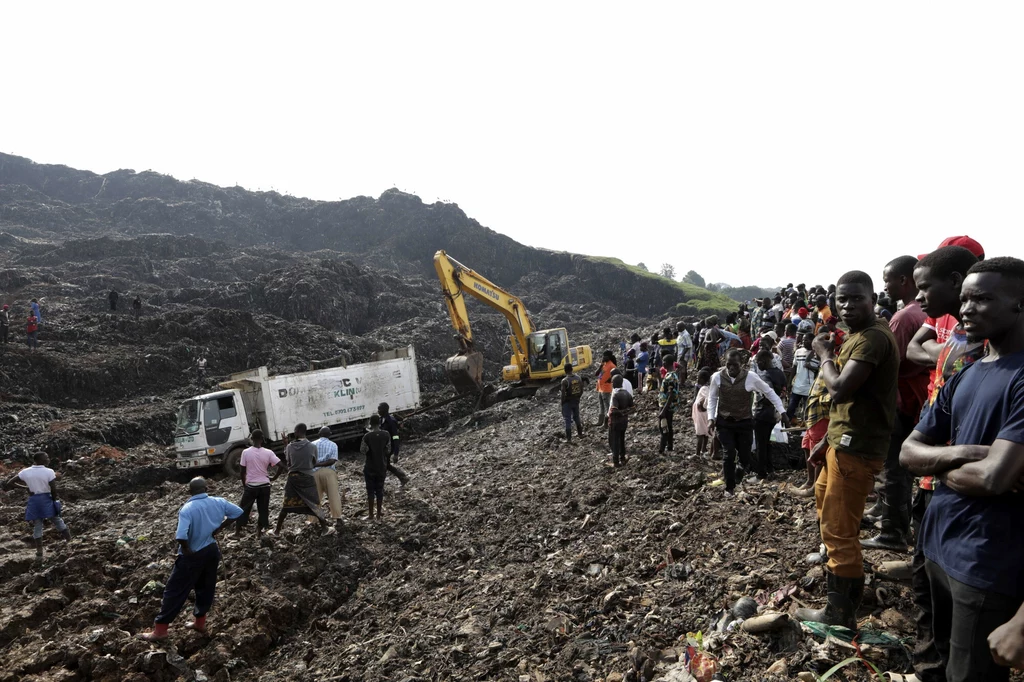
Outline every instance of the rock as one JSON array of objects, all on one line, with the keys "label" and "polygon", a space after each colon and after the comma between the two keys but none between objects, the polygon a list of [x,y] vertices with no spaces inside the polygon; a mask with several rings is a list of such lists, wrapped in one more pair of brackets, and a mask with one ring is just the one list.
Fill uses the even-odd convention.
[{"label": "rock", "polygon": [[732,615],[737,619],[749,619],[756,615],[759,607],[757,602],[753,599],[749,597],[742,597],[732,606],[731,611]]},{"label": "rock", "polygon": [[623,682],[624,677],[622,673],[616,672],[611,672],[605,677],[605,682]]},{"label": "rock", "polygon": [[784,676],[788,676],[788,666],[785,658],[775,661],[765,672],[769,674]]},{"label": "rock", "polygon": [[493,641],[488,644],[488,650],[495,653],[501,650],[504,646],[503,642],[497,641]]},{"label": "rock", "polygon": [[399,654],[395,646],[391,645],[385,652],[378,661],[378,665],[384,664],[394,659],[398,658]]},{"label": "rock", "polygon": [[819,679],[814,673],[804,671],[797,673],[797,679],[800,682],[815,682]]}]

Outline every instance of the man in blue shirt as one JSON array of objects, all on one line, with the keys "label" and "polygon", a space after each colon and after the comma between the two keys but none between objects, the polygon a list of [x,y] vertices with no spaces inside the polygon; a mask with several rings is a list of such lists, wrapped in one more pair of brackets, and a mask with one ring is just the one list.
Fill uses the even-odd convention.
[{"label": "man in blue shirt", "polygon": [[324,426],[319,430],[319,438],[314,442],[317,452],[317,459],[314,471],[314,478],[316,483],[318,500],[322,502],[324,495],[326,495],[332,518],[337,522],[341,520],[343,503],[339,487],[336,466],[338,459],[338,446],[330,439],[331,431],[330,427]]},{"label": "man in blue shirt", "polygon": [[168,627],[183,607],[190,592],[195,591],[194,621],[185,626],[201,633],[206,633],[206,614],[212,606],[217,578],[217,571],[221,555],[214,535],[243,514],[243,509],[222,498],[208,496],[206,480],[198,476],[190,482],[189,489],[191,496],[179,511],[176,538],[178,545],[178,555],[164,591],[161,609],[154,622],[154,631],[138,635],[147,642],[168,639]]},{"label": "man in blue shirt", "polygon": [[930,585],[934,639],[949,682],[1009,680],[1009,669],[995,662],[1020,664],[1024,647],[1024,537],[1020,530],[1024,517],[1024,496],[1013,491],[1024,473],[1024,261],[1013,258],[995,258],[977,263],[969,270],[961,288],[961,321],[970,341],[988,340],[989,355],[962,369],[947,382],[902,449],[900,463],[916,475],[936,475],[939,482],[923,520],[919,538]]}]

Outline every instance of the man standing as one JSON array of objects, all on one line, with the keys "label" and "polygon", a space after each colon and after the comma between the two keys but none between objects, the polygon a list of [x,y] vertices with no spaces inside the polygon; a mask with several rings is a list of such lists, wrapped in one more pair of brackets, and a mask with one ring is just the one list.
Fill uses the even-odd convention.
[{"label": "man standing", "polygon": [[753,443],[753,432],[752,393],[756,391],[767,397],[784,424],[788,426],[788,418],[785,414],[785,409],[777,393],[755,373],[749,371],[741,366],[740,352],[734,349],[725,355],[726,367],[712,375],[709,392],[708,407],[709,428],[717,429],[719,441],[724,449],[724,472],[727,498],[733,496],[736,483],[735,461],[738,452],[742,462],[748,461]]},{"label": "man standing", "polygon": [[918,293],[913,274],[919,260],[911,256],[902,256],[889,262],[883,270],[883,280],[886,292],[891,300],[902,302],[904,306],[892,316],[889,325],[897,344],[900,360],[898,383],[896,419],[884,465],[885,477],[881,518],[882,529],[880,535],[862,542],[863,547],[871,549],[885,549],[901,552],[907,552],[911,521],[911,497],[914,477],[898,464],[903,441],[911,434],[927,398],[928,369],[906,360],[906,353],[910,342],[927,317],[916,300]]},{"label": "man standing", "polygon": [[764,298],[765,299],[755,299],[756,306],[751,312],[750,318],[751,324],[751,332],[752,336],[759,336],[761,332],[761,326],[765,319],[766,310],[768,299]]},{"label": "man standing", "polygon": [[814,486],[821,538],[828,552],[827,589],[827,606],[821,610],[799,609],[797,618],[856,629],[856,611],[863,597],[864,576],[859,531],[865,502],[884,463],[895,419],[899,354],[894,337],[887,324],[874,315],[872,298],[873,284],[869,274],[851,270],[838,280],[836,299],[842,321],[850,328],[837,357],[832,337],[822,334],[814,340],[813,348],[821,360],[820,372],[832,400],[827,438],[811,453],[811,461],[816,463],[824,459],[825,465]]},{"label": "man standing", "polygon": [[796,335],[797,329],[796,325],[788,322],[785,327],[784,337],[778,344],[779,353],[782,358],[783,369],[788,381],[794,376],[795,370],[794,364],[797,345]]},{"label": "man standing", "polygon": [[661,436],[659,454],[664,454],[666,450],[673,451],[674,445],[673,417],[679,398],[679,384],[678,375],[671,368],[675,361],[674,355],[670,353],[663,359],[668,369],[662,380],[659,395],[659,412],[658,417]]},{"label": "man standing", "polygon": [[9,331],[10,323],[9,306],[5,303],[0,310],[0,343],[7,344],[9,339]]},{"label": "man standing", "polygon": [[818,313],[818,319],[823,322],[833,315],[829,306],[827,297],[823,294],[818,294],[813,301]]},{"label": "man standing", "polygon": [[[907,360],[932,362],[926,401],[929,406],[934,403],[942,386],[960,370],[985,355],[985,343],[968,341],[966,333],[959,325],[961,287],[969,271],[978,261],[973,252],[963,247],[950,246],[940,248],[920,259],[914,271],[915,284],[919,291],[917,299],[930,322],[937,323],[929,330],[927,321],[915,337],[915,341],[920,340],[923,333],[932,335],[923,342],[929,349],[918,348],[919,357],[914,356],[914,341],[908,346]],[[921,539],[916,542],[911,565],[913,598],[916,608],[916,644],[911,656],[915,673],[922,682],[945,682],[945,666],[936,647],[932,624],[933,620],[931,590]],[[920,537],[920,527],[934,493],[934,476],[923,476],[913,502],[912,516]],[[936,332],[942,343],[935,344]]]},{"label": "man standing", "polygon": [[570,361],[565,364],[565,376],[561,383],[561,411],[564,423],[567,443],[572,443],[572,427],[574,422],[579,436],[583,437],[583,430],[580,415],[580,402],[583,392],[583,383],[581,378],[573,372],[573,367]]},{"label": "man standing", "polygon": [[183,607],[190,593],[195,590],[194,621],[185,626],[199,633],[206,633],[206,617],[213,603],[219,563],[222,557],[214,535],[242,515],[242,509],[222,498],[209,496],[207,482],[202,477],[195,477],[189,484],[190,499],[179,510],[176,537],[178,544],[178,554],[164,591],[160,612],[155,619],[153,631],[138,635],[142,639],[153,642],[168,639],[168,627]]},{"label": "man standing", "polygon": [[1024,499],[1014,491],[1024,473],[1024,263],[1015,258],[995,258],[975,264],[969,271],[961,287],[961,321],[970,341],[988,340],[988,356],[966,366],[945,382],[933,407],[925,412],[916,429],[904,445],[900,461],[915,474],[937,476],[941,483],[935,490],[921,528],[919,542],[926,558],[925,568],[930,584],[934,638],[947,682],[1009,680],[1009,669],[996,664],[990,651],[989,634],[997,655],[1024,639],[1024,614],[1017,613],[1024,601],[1024,538],[1019,531],[1024,515]]},{"label": "man standing", "polygon": [[330,527],[321,509],[314,474],[314,469],[317,458],[317,448],[306,439],[307,427],[303,422],[294,428],[294,438],[285,448],[285,459],[289,468],[284,494],[283,505],[278,517],[276,528],[276,535],[281,533],[286,516],[290,514],[310,515],[316,517],[324,534],[334,532],[335,528]]},{"label": "man standing", "polygon": [[611,351],[606,350],[603,354],[601,364],[596,373],[597,379],[597,390],[599,399],[600,411],[600,419],[597,425],[607,429],[607,416],[610,403],[612,389],[611,382],[611,372],[616,366],[615,358]]},{"label": "man standing", "polygon": [[624,381],[622,375],[616,375],[613,379],[613,393],[609,415],[609,443],[615,468],[627,461],[625,449],[625,436],[628,425],[628,415],[633,407],[633,398],[632,393],[624,389],[623,385]]},{"label": "man standing", "polygon": [[[757,393],[754,412],[754,434],[755,438],[754,477],[747,482],[752,483],[765,480],[769,475],[774,474],[774,468],[770,456],[771,435],[777,422],[777,410],[765,394]],[[785,376],[782,371],[773,366],[773,353],[768,350],[762,350],[754,357],[758,376],[781,398],[785,388]]]},{"label": "man standing", "polygon": [[378,405],[377,412],[381,419],[381,429],[390,435],[391,441],[391,451],[388,459],[387,470],[398,478],[402,487],[408,483],[409,477],[407,473],[401,467],[397,466],[399,452],[401,443],[399,431],[399,424],[397,418],[389,412],[389,403],[383,402]]},{"label": "man standing", "polygon": [[38,319],[34,312],[30,311],[26,324],[27,344],[29,348],[33,350],[38,347],[38,341],[37,337],[38,331]]},{"label": "man standing", "polygon": [[142,305],[141,296],[136,296],[132,303],[133,315],[136,320],[141,316]]},{"label": "man standing", "polygon": [[317,450],[316,466],[314,470],[314,478],[317,490],[318,505],[322,503],[324,495],[326,495],[331,515],[336,524],[340,522],[342,514],[342,501],[339,489],[336,465],[338,458],[338,446],[330,438],[332,430],[324,425],[319,432],[319,437],[313,444]]},{"label": "man standing", "polygon": [[119,297],[119,293],[112,288],[108,294],[108,299],[110,307],[110,311],[116,311]]},{"label": "man standing", "polygon": [[681,322],[677,326],[676,351],[677,361],[679,364],[681,372],[681,379],[685,384],[688,368],[693,358],[693,343],[692,338],[686,324]]},{"label": "man standing", "polygon": [[[257,539],[261,537],[262,532],[270,528],[269,515],[269,504],[272,479],[267,472],[270,467],[280,464],[280,460],[273,451],[263,447],[264,438],[262,430],[256,429],[251,434],[252,446],[242,451],[240,462],[240,478],[243,484],[243,492],[240,504],[242,513],[237,520],[236,535],[240,534],[244,526],[248,524],[253,504],[256,504],[258,512]],[[272,478],[276,478],[281,473],[278,469]]]},{"label": "man standing", "polygon": [[370,417],[370,431],[363,437],[359,450],[367,457],[364,466],[364,477],[367,491],[368,507],[368,519],[372,521],[374,517],[374,503],[376,499],[376,520],[382,520],[382,505],[387,468],[387,464],[392,442],[387,433],[380,429],[380,416],[376,414]]},{"label": "man standing", "polygon": [[33,524],[33,536],[37,557],[41,558],[43,554],[42,538],[44,521],[49,520],[60,533],[65,542],[70,541],[71,537],[70,532],[61,516],[62,505],[58,497],[55,471],[48,467],[49,459],[45,452],[38,452],[34,458],[34,465],[21,471],[4,484],[4,489],[9,490],[16,486],[20,480],[29,490],[29,499],[25,514],[25,520]]}]

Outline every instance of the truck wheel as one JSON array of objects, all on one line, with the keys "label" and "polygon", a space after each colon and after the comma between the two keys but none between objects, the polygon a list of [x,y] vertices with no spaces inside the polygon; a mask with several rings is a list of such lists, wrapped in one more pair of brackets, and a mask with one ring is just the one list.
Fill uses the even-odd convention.
[{"label": "truck wheel", "polygon": [[232,477],[237,477],[239,474],[241,466],[240,461],[241,460],[242,448],[235,448],[228,452],[223,461],[223,469],[225,473]]}]

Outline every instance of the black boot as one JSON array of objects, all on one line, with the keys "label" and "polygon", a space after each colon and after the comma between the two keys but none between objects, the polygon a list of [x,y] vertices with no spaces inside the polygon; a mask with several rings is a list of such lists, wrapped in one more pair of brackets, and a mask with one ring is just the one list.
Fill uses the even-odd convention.
[{"label": "black boot", "polygon": [[566,427],[565,429],[566,439],[567,443],[572,443],[572,431],[570,427]]},{"label": "black boot", "polygon": [[857,631],[856,610],[860,603],[863,593],[864,577],[854,578],[841,578],[830,572],[826,572],[827,582],[827,603],[825,607],[819,610],[802,608],[796,610],[795,617],[800,620],[818,622],[830,625],[842,626]]},{"label": "black boot", "polygon": [[904,553],[908,552],[908,543],[905,534],[899,530],[891,520],[883,519],[881,532],[875,537],[861,541],[862,547],[866,549],[882,549]]},{"label": "black boot", "polygon": [[582,426],[581,425],[577,427],[577,433],[580,438],[582,438],[584,434]]}]

